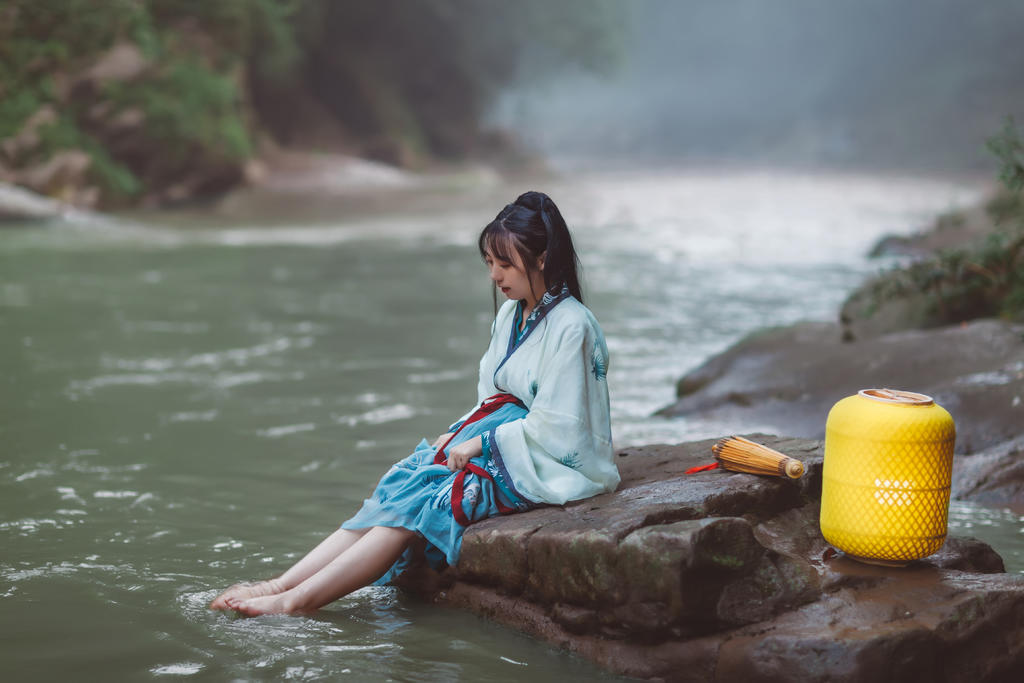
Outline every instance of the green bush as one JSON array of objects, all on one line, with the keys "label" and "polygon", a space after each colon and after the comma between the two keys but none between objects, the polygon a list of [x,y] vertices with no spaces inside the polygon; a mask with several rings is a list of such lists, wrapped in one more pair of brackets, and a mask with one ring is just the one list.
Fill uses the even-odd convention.
[{"label": "green bush", "polygon": [[987,147],[1001,162],[999,177],[1002,182],[1009,192],[1019,200],[1021,191],[1024,190],[1024,143],[1012,117],[1008,117],[1002,131],[987,141]]},{"label": "green bush", "polygon": [[106,95],[121,108],[139,106],[145,114],[147,131],[175,161],[183,161],[198,147],[223,158],[236,160],[247,157],[252,149],[249,134],[244,123],[239,89],[231,77],[213,71],[196,59],[181,59],[170,62],[162,74],[131,84],[114,84],[106,89]]},{"label": "green bush", "polygon": [[987,203],[986,208],[995,227],[993,231],[977,243],[967,248],[942,251],[934,257],[884,274],[869,285],[867,315],[871,315],[883,302],[924,294],[927,306],[926,319],[933,325],[951,324],[980,317],[995,316],[1016,320],[1024,320],[1024,174],[1024,140],[1011,119],[1002,130],[988,141],[988,147],[1001,162],[999,176],[1005,190]]},{"label": "green bush", "polygon": [[93,179],[108,198],[116,203],[123,203],[138,195],[142,189],[140,181],[128,167],[111,158],[105,147],[94,138],[80,130],[72,118],[66,114],[60,116],[55,123],[39,128],[41,143],[39,156],[45,158],[60,150],[67,149],[81,149],[91,157],[90,173]]},{"label": "green bush", "polygon": [[[288,124],[301,129],[305,122],[294,114],[294,97],[317,100],[350,139],[399,144],[417,157],[462,156],[470,150],[487,102],[504,86],[568,67],[600,72],[609,70],[621,57],[625,9],[613,0],[520,0],[222,0],[3,0],[0,10],[0,140],[16,134],[39,108],[51,104],[60,114],[60,122],[47,127],[43,142],[29,156],[12,161],[21,166],[37,163],[59,150],[74,147],[92,155],[91,180],[103,189],[103,203],[120,202],[211,172],[215,191],[231,181],[232,173],[253,151],[253,133],[260,120],[286,140]],[[94,89],[68,87],[102,54],[122,41],[136,44],[149,63],[139,79]],[[142,128],[125,132],[109,122],[128,108],[144,112]]]},{"label": "green bush", "polygon": [[[292,4],[270,0],[104,0],[64,0],[60,2],[11,0],[0,14],[0,140],[17,134],[31,115],[48,103],[60,113],[59,121],[40,130],[41,142],[21,164],[39,163],[61,149],[81,149],[91,156],[90,179],[101,187],[105,203],[122,203],[142,193],[150,183],[165,186],[195,163],[238,163],[252,154],[251,123],[244,107],[245,65],[255,51],[268,55],[258,60],[265,65],[286,65],[296,52],[287,18]],[[100,92],[68,98],[66,87],[59,94],[53,79],[71,80],[116,42],[133,41],[151,63],[145,76],[130,82],[111,84]],[[97,103],[109,107],[107,118],[133,106],[145,113],[140,148],[154,150],[146,157],[114,158],[105,144],[103,126],[88,114]]]}]

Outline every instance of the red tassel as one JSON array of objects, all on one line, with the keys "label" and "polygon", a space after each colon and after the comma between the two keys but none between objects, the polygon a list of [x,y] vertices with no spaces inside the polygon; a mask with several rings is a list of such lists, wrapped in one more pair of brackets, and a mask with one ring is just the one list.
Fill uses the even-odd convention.
[{"label": "red tassel", "polygon": [[713,470],[719,468],[719,463],[715,462],[707,465],[693,467],[685,471],[685,474],[692,474],[700,472]]}]

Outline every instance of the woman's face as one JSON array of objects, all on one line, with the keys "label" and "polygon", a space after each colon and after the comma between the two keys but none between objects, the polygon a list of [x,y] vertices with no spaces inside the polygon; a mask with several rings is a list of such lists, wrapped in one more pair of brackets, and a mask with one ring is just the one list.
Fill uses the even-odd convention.
[{"label": "woman's face", "polygon": [[485,254],[484,261],[488,268],[490,278],[508,299],[519,300],[525,300],[532,305],[544,293],[544,284],[543,275],[540,271],[542,265],[539,260],[532,275],[533,287],[531,291],[531,278],[527,276],[522,261],[517,252],[512,253],[513,262],[505,261],[494,256],[488,250]]}]

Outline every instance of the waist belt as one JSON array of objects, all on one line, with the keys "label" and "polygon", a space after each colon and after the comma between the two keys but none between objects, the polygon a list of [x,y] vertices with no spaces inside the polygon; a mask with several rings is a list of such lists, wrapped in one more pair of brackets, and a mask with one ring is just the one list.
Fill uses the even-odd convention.
[{"label": "waist belt", "polygon": [[[499,393],[485,399],[475,411],[468,416],[462,424],[443,445],[439,447],[434,457],[434,464],[446,464],[447,458],[444,451],[460,431],[467,425],[477,421],[492,413],[505,404],[512,403],[525,407],[523,403],[514,395],[506,393]],[[472,522],[466,517],[462,507],[465,477],[467,473],[473,473],[494,483],[494,478],[485,470],[469,461],[457,474],[452,486],[451,505],[453,517],[458,524],[467,528]],[[500,512],[504,514],[515,513],[515,509],[505,505],[496,498],[495,501]]]}]

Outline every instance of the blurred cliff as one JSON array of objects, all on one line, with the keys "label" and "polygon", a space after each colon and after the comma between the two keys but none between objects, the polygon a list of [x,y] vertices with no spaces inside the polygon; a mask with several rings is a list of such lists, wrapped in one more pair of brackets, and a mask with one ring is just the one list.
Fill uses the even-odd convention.
[{"label": "blurred cliff", "polygon": [[570,1],[551,4],[537,0],[509,3],[492,0],[217,0],[59,0],[8,0],[0,5],[0,179],[77,205],[111,207],[139,204],[159,205],[217,194],[260,175],[264,159],[282,148],[355,155],[409,168],[482,155],[502,155],[514,161],[518,150],[510,140],[481,126],[482,114],[495,94],[521,77],[524,64],[553,73],[564,66],[603,73],[620,59],[621,16],[611,2]]},{"label": "blurred cliff", "polygon": [[496,166],[528,166],[540,158],[559,164],[697,165],[705,163],[954,172],[992,169],[984,144],[1010,114],[1024,120],[1024,5],[1017,0],[964,3],[953,0],[864,0],[831,4],[810,0],[732,0],[720,3],[667,0],[517,0],[104,0],[1,0],[0,5],[0,179],[76,204],[90,206],[161,205],[215,194],[265,175],[268,165],[311,152],[353,156],[407,169],[428,170],[450,162],[481,160]]}]

